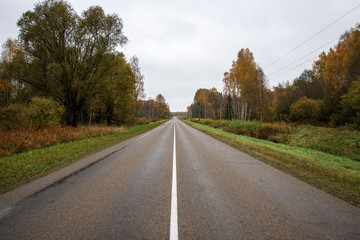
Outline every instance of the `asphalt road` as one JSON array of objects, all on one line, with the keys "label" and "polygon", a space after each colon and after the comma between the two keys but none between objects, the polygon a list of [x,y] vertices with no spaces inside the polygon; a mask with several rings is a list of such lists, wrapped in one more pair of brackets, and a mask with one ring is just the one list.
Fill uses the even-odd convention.
[{"label": "asphalt road", "polygon": [[[360,239],[360,209],[355,207],[310,186],[204,134],[174,119],[150,132],[129,140],[103,152],[103,156],[98,154],[80,161],[75,164],[6,194],[0,195],[0,239],[169,239],[171,234],[180,239]],[[174,131],[176,138],[176,181],[177,191],[172,194],[174,150]],[[173,212],[177,214],[177,232],[170,229],[170,216]],[[170,208],[177,205],[176,209]]]}]

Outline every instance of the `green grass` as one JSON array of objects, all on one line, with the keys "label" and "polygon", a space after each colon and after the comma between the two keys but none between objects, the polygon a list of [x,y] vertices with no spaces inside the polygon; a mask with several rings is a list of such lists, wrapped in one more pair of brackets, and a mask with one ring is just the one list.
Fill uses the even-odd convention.
[{"label": "green grass", "polygon": [[358,131],[345,128],[329,128],[313,126],[305,125],[303,126],[298,126],[293,128],[290,134],[285,135],[281,134],[277,137],[288,140],[285,143],[292,146],[296,146],[313,149],[332,154],[349,158],[353,160],[360,161],[360,132]]},{"label": "green grass", "polygon": [[164,123],[166,120],[160,121],[128,128],[126,131],[116,134],[92,138],[61,144],[46,148],[34,150],[8,157],[0,158],[0,192],[5,192],[10,190],[37,177],[42,176],[52,171],[77,160],[85,156],[113,145],[150,130]]},{"label": "green grass", "polygon": [[360,162],[360,131],[346,127],[331,128],[329,127],[322,127],[307,125],[298,125],[274,122],[275,123],[261,123],[257,121],[224,120],[202,119],[191,119],[191,121],[223,130],[229,132],[241,135],[249,136],[272,141],[278,143],[282,143],[287,145],[313,149],[339,156],[343,156]]},{"label": "green grass", "polygon": [[342,199],[360,208],[360,162],[352,160],[348,158],[310,149],[286,145],[235,134],[227,132],[208,126],[188,121],[184,121],[185,123],[245,152],[261,160],[270,165],[290,174],[299,179]]}]

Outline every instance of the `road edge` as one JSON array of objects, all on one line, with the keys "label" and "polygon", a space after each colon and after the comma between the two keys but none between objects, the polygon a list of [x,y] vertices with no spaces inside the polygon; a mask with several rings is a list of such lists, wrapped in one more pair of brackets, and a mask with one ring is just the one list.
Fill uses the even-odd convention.
[{"label": "road edge", "polygon": [[45,175],[9,191],[5,193],[0,194],[0,217],[2,217],[9,209],[25,199],[31,196],[57,184],[58,183],[63,181],[69,177],[82,171],[103,160],[107,157],[125,148],[132,143],[145,137],[156,131],[163,126],[168,123],[168,121],[164,123],[139,135],[133,137],[126,140],[82,158],[70,164],[60,168]]}]

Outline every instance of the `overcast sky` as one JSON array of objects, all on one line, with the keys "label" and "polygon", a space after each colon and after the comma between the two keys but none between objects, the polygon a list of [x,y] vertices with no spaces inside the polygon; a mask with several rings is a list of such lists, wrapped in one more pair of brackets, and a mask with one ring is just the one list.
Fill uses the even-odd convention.
[{"label": "overcast sky", "polygon": [[[356,9],[303,45],[285,57],[268,67],[268,65],[320,31],[360,4],[359,0],[303,0],[299,1],[283,0],[180,0],[176,1],[166,0],[160,1],[131,0],[127,1],[117,0],[68,0],[79,15],[91,5],[101,5],[106,13],[116,13],[123,19],[124,27],[124,33],[130,40],[126,46],[117,50],[124,52],[128,59],[135,55],[139,58],[141,70],[145,78],[145,89],[147,98],[154,97],[159,93],[163,94],[170,105],[171,111],[185,111],[187,106],[191,104],[194,94],[198,88],[209,88],[216,87],[220,92],[223,88],[222,78],[224,72],[228,71],[240,48],[248,48],[253,52],[255,60],[264,71],[268,79],[270,88],[280,82],[290,81],[299,76],[304,69],[311,68],[313,60],[309,61],[336,44],[337,40],[278,72],[278,70],[337,38],[343,33],[360,22],[360,6]],[[0,43],[3,44],[9,37],[16,38],[18,34],[17,21],[25,11],[33,9],[36,0],[1,0],[0,7]],[[305,62],[306,63],[292,70],[291,69]]]}]

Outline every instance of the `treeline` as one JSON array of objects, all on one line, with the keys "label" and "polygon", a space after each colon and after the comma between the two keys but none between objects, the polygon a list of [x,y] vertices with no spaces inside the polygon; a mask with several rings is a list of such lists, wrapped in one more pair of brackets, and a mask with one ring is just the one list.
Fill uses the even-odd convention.
[{"label": "treeline", "polygon": [[299,122],[313,124],[327,124],[335,126],[350,124],[360,127],[360,24],[341,35],[338,43],[326,53],[321,53],[318,59],[314,63],[312,69],[306,70],[298,77],[291,82],[282,83],[270,90],[267,84],[266,77],[261,67],[257,65],[252,54],[249,49],[240,49],[237,60],[233,62],[229,71],[225,72],[223,80],[224,86],[223,92],[219,92],[215,89],[198,89],[194,97],[194,101],[188,108],[189,117],[200,118],[254,120],[270,122],[276,121]]},{"label": "treeline", "polygon": [[[123,33],[123,22],[116,14],[110,15],[104,13],[103,9],[99,6],[90,7],[79,16],[68,3],[62,0],[46,0],[36,4],[33,10],[25,12],[18,21],[19,33],[18,39],[9,39],[3,46],[0,67],[0,122],[2,126],[9,125],[9,128],[19,126],[29,126],[50,125],[61,122],[67,125],[76,126],[80,123],[125,124],[133,122],[135,117],[151,117],[158,118],[169,117],[167,104],[163,96],[159,94],[156,100],[145,100],[143,76],[140,71],[138,57],[132,57],[128,62],[123,53],[116,51],[117,47],[124,45],[129,41]],[[148,111],[148,105],[151,105],[150,115]]]},{"label": "treeline", "polygon": [[139,117],[143,117],[155,119],[166,118],[170,118],[171,116],[170,108],[163,95],[162,94],[158,94],[155,99],[143,100],[138,101],[140,108],[138,109],[137,116]]}]

